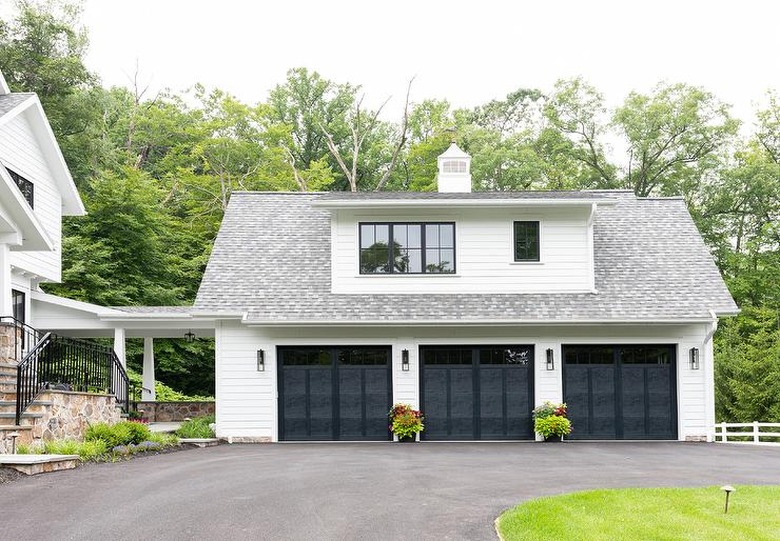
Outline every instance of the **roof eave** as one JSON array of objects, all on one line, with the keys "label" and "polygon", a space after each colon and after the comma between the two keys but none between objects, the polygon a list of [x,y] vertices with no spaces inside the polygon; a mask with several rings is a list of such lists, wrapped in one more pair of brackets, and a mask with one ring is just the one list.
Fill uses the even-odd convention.
[{"label": "roof eave", "polygon": [[394,199],[358,200],[321,200],[312,202],[311,206],[325,209],[360,208],[410,208],[445,207],[449,208],[458,207],[532,207],[590,207],[594,205],[614,205],[618,201],[605,199],[543,199],[539,198],[529,199],[454,199]]},{"label": "roof eave", "polygon": [[348,326],[367,327],[383,326],[400,327],[422,327],[501,326],[531,326],[548,325],[571,326],[606,325],[624,326],[639,325],[674,325],[712,323],[712,317],[693,317],[689,318],[650,318],[617,320],[613,319],[578,319],[556,320],[526,319],[439,320],[343,320],[339,321],[327,320],[257,320],[246,318],[241,322],[249,326],[278,327],[293,326],[316,327],[344,327]]},{"label": "roof eave", "polygon": [[35,130],[45,148],[43,150],[46,157],[62,199],[62,214],[68,216],[82,216],[86,214],[86,210],[82,201],[80,195],[63,156],[41,104],[37,96],[33,96],[30,106],[35,111],[33,125],[33,130]]}]

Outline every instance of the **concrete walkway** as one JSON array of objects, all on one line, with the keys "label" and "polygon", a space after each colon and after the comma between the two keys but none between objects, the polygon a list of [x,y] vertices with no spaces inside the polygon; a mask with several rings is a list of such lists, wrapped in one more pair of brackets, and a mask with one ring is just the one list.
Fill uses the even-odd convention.
[{"label": "concrete walkway", "polygon": [[562,444],[511,443],[335,444],[289,444],[225,445],[111,464],[87,465],[74,470],[31,477],[0,486],[0,506],[5,514],[1,538],[22,541],[113,539],[214,540],[496,540],[492,524],[498,514],[519,502],[537,496],[603,487],[702,486],[729,484],[780,484],[780,448],[711,444],[657,443],[594,443],[570,442]]}]

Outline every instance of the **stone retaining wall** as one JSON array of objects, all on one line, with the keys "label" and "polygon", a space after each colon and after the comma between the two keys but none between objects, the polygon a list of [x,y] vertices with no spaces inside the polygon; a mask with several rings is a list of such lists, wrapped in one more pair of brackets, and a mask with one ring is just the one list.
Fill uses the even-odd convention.
[{"label": "stone retaining wall", "polygon": [[91,424],[104,423],[113,424],[121,421],[121,410],[117,407],[115,397],[111,395],[102,395],[68,391],[58,391],[51,390],[42,392],[37,398],[35,402],[47,402],[51,404],[42,408],[43,417],[36,419],[32,432],[33,439],[37,440],[66,439],[82,439]]},{"label": "stone retaining wall", "polygon": [[[21,336],[22,330],[13,323],[4,322],[0,322],[0,363],[16,363],[16,359],[20,356],[20,350],[22,342]],[[17,351],[13,351],[16,347]]]},{"label": "stone retaining wall", "polygon": [[214,401],[195,402],[158,402],[145,401],[137,403],[137,409],[143,412],[143,417],[151,422],[174,422],[183,421],[188,418],[190,419],[207,415],[213,415],[215,412],[215,405]]}]

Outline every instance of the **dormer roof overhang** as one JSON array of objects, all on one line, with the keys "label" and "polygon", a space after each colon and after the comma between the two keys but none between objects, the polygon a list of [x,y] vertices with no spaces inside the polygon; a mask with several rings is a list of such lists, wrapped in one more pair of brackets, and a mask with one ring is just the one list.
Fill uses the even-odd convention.
[{"label": "dormer roof overhang", "polygon": [[0,114],[0,126],[6,123],[22,113],[29,123],[43,154],[61,197],[63,215],[76,216],[85,215],[86,211],[77,189],[38,97],[32,93],[18,93],[4,94],[0,93],[0,99],[12,101],[14,106]]},{"label": "dormer roof overhang", "polygon": [[591,208],[595,206],[610,206],[616,204],[616,199],[607,197],[602,198],[588,197],[545,197],[541,195],[525,197],[519,194],[508,197],[480,197],[481,193],[457,194],[462,197],[452,197],[453,194],[446,194],[430,193],[428,197],[393,197],[389,194],[385,194],[381,197],[338,197],[330,193],[311,202],[313,207],[332,210],[343,209],[361,209],[366,208],[375,209],[379,208],[388,209],[419,208],[494,208],[501,207],[505,208],[550,207],[574,207]]}]

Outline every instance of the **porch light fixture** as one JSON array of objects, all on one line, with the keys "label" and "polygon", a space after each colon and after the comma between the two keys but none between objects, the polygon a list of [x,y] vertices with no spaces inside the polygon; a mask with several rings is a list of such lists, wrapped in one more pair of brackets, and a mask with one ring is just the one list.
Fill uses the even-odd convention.
[{"label": "porch light fixture", "polygon": [[698,348],[695,347],[690,349],[689,354],[689,358],[690,366],[691,370],[699,370],[700,366],[700,356]]},{"label": "porch light fixture", "polygon": [[263,349],[259,349],[258,351],[257,349],[257,372],[261,372],[265,371],[264,355],[264,351]]},{"label": "porch light fixture", "polygon": [[188,332],[184,334],[185,340],[190,343],[194,341],[196,335],[190,330],[188,330]]},{"label": "porch light fixture", "polygon": [[555,369],[554,360],[554,352],[552,348],[547,348],[546,353],[546,366],[547,370],[551,371]]},{"label": "porch light fixture", "polygon": [[401,358],[402,356],[402,371],[409,371],[410,367],[409,362],[409,350],[407,349],[403,349],[401,353],[402,353]]}]

